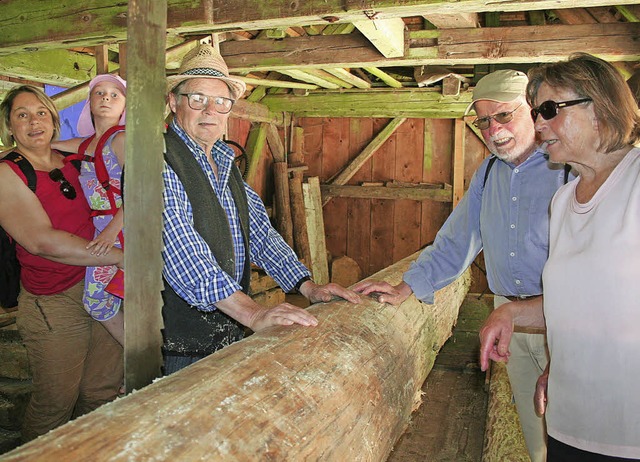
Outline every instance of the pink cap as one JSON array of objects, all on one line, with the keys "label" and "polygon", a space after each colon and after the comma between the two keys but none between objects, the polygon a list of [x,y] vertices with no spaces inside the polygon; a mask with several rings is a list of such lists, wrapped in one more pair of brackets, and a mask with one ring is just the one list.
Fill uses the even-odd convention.
[{"label": "pink cap", "polygon": [[[95,129],[92,118],[90,106],[90,98],[87,99],[78,120],[77,129],[79,136],[86,137],[93,135],[95,133]],[[126,81],[114,74],[100,74],[92,79],[89,84],[89,94],[97,84],[107,81],[120,86],[126,97]],[[119,125],[125,125],[125,119],[126,111],[123,112],[119,121]]]}]

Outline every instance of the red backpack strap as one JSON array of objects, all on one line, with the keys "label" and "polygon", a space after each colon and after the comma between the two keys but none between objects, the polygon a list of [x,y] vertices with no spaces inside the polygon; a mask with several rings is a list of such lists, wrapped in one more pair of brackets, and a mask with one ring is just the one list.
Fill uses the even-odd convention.
[{"label": "red backpack strap", "polygon": [[116,126],[110,127],[100,138],[96,146],[94,154],[94,162],[97,179],[101,183],[107,194],[113,213],[117,210],[115,199],[115,195],[116,193],[121,195],[121,191],[111,185],[109,175],[103,158],[102,151],[108,139],[115,133],[126,130],[124,125],[117,125]]}]

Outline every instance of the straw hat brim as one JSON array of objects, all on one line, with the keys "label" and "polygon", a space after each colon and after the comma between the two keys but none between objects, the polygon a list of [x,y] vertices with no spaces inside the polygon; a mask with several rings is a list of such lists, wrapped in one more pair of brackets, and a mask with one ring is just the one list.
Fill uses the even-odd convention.
[{"label": "straw hat brim", "polygon": [[190,75],[178,74],[178,75],[167,76],[167,94],[171,92],[177,85],[186,80],[198,78],[201,79],[216,79],[225,82],[229,88],[231,93],[231,98],[237,101],[239,99],[243,96],[246,90],[246,84],[241,80],[230,77],[226,77],[203,75]]}]

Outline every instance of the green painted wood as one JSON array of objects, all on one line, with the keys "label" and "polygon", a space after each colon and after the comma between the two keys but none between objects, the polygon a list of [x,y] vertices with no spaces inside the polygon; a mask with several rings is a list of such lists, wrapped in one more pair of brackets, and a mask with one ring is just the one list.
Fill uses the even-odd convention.
[{"label": "green painted wood", "polygon": [[462,116],[472,96],[470,91],[463,92],[457,97],[445,97],[436,90],[428,89],[418,89],[384,90],[380,89],[373,92],[354,90],[344,90],[340,92],[314,92],[306,96],[284,95],[268,95],[260,101],[267,106],[273,112],[291,112],[297,116],[308,117],[369,117],[392,118],[398,117],[417,118],[458,118]]},{"label": "green painted wood", "polygon": [[389,86],[393,88],[402,88],[402,83],[397,80],[387,73],[375,67],[363,67],[366,71],[377,77],[383,82]]},{"label": "green painted wood", "polygon": [[266,146],[267,132],[270,124],[264,123],[252,125],[247,142],[246,149],[249,165],[246,180],[248,184],[253,185],[258,168],[260,159],[264,152]]},{"label": "green painted wood", "polygon": [[[29,80],[42,83],[66,87],[71,87],[88,81],[96,75],[96,62],[95,58],[87,54],[58,49],[59,50],[33,51],[0,56],[0,67],[2,75],[9,77],[22,78],[29,75]],[[109,62],[109,70],[112,71],[120,66],[117,63]]]}]

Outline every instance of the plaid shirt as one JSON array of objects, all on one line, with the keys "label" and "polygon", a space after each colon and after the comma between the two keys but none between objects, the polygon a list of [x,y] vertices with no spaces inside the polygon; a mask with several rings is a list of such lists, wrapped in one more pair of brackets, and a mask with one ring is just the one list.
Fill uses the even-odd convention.
[{"label": "plaid shirt", "polygon": [[[191,151],[208,178],[210,183],[228,218],[235,252],[235,274],[229,275],[221,269],[207,244],[193,227],[192,207],[184,188],[175,172],[165,163],[163,174],[164,185],[163,238],[164,245],[162,254],[164,261],[163,275],[177,294],[190,304],[203,311],[216,310],[215,303],[228,297],[241,289],[240,283],[246,257],[239,217],[228,183],[234,157],[233,150],[220,140],[214,144],[211,154],[218,170],[218,179],[207,161],[205,153],[174,120],[171,127]],[[250,230],[249,247],[251,261],[265,270],[286,291],[290,291],[301,278],[310,275],[310,271],[301,264],[293,251],[271,225],[264,206],[258,194],[245,183],[248,201]]]}]

